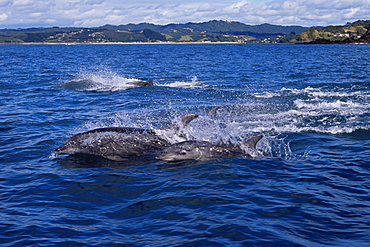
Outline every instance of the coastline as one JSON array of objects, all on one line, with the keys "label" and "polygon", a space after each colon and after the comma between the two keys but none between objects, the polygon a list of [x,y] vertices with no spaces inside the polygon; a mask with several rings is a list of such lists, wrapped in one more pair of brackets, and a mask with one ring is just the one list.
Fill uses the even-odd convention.
[{"label": "coastline", "polygon": [[121,45],[125,44],[130,45],[136,44],[134,45],[141,44],[145,45],[148,44],[154,44],[152,45],[159,44],[245,44],[241,42],[106,42],[102,43],[90,42],[60,42],[56,43],[52,42],[24,42],[22,43],[0,43],[0,45],[107,45],[105,44],[111,45],[115,45],[119,44]]}]

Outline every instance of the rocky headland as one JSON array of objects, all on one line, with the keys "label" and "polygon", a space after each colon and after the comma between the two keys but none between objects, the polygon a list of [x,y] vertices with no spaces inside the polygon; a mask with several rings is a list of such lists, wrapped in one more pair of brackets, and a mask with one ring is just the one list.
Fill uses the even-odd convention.
[{"label": "rocky headland", "polygon": [[365,34],[360,37],[361,38],[356,38],[350,37],[343,40],[339,40],[335,41],[336,40],[330,40],[321,38],[308,42],[304,42],[300,44],[365,44],[370,43],[370,27],[369,27]]}]

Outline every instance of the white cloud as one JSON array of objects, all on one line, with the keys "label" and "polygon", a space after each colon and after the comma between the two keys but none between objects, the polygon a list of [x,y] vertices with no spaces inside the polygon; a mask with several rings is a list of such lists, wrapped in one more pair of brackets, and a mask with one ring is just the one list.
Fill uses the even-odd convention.
[{"label": "white cloud", "polygon": [[41,16],[43,14],[39,12],[35,12],[37,13],[30,13],[29,16],[31,18],[37,18]]},{"label": "white cloud", "polygon": [[7,20],[8,16],[5,14],[1,14],[0,17],[0,21],[3,21]]},{"label": "white cloud", "polygon": [[249,24],[257,24],[266,23],[286,25],[301,25],[305,26],[322,25],[342,25],[349,21],[355,21],[359,19],[370,19],[370,0],[334,0],[330,1],[324,0],[243,0],[237,1],[213,0],[189,0],[185,2],[177,0],[138,0],[128,3],[118,0],[69,0],[65,1],[53,0],[0,0],[0,28],[13,27],[47,26],[51,25],[66,26],[82,26],[89,27],[107,24],[121,24],[147,22],[158,24],[198,22],[213,20],[221,20],[238,21]]},{"label": "white cloud", "polygon": [[21,6],[30,5],[32,4],[32,0],[14,0],[13,3],[14,6]]},{"label": "white cloud", "polygon": [[225,7],[223,10],[224,12],[232,14],[231,13],[237,14],[242,12],[246,12],[252,8],[252,3],[249,1],[240,1],[242,2],[238,2]]},{"label": "white cloud", "polygon": [[[302,0],[294,1],[288,0],[282,1],[276,0],[271,2],[263,2],[253,7],[244,20],[246,22],[254,22],[258,20],[270,23],[287,25],[288,24],[295,24],[307,26],[320,25],[335,25],[337,24],[342,25],[349,21],[354,21],[359,19],[368,19],[370,16],[370,10],[368,7],[370,4],[370,0],[361,0],[357,1],[349,0],[334,0],[329,2],[324,0]],[[362,9],[363,13],[358,12]],[[352,8],[356,6],[355,10]],[[365,16],[366,13],[367,18]]]}]

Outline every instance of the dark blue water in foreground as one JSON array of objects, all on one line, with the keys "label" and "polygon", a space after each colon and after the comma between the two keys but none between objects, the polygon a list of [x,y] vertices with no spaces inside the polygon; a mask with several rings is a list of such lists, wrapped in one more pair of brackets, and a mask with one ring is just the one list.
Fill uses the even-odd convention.
[{"label": "dark blue water in foreground", "polygon": [[[370,246],[370,45],[278,45],[258,44],[236,45],[210,45],[0,45],[0,240],[1,246],[355,246]],[[172,119],[186,113],[196,113],[201,115],[186,128],[188,133],[201,140],[239,142],[254,134],[265,134],[258,147],[269,155],[255,159],[228,158],[205,161],[188,161],[169,163],[155,159],[154,155],[129,159],[123,162],[115,162],[90,156],[54,156],[53,150],[74,134],[94,128],[109,126],[124,126],[157,129],[169,123]],[[155,86],[134,88],[125,83],[135,79],[149,80],[155,78]],[[216,118],[207,118],[207,113],[213,106],[221,106]]]}]

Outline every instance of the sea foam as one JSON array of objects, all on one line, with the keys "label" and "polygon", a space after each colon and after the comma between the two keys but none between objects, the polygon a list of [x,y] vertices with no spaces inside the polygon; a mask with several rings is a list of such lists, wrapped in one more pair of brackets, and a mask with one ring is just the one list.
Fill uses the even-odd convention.
[{"label": "sea foam", "polygon": [[141,79],[130,77],[126,77],[122,75],[117,74],[117,73],[107,69],[103,69],[96,72],[81,72],[73,78],[69,80],[62,82],[59,86],[66,89],[81,91],[97,91],[102,92],[117,91],[121,91],[136,87],[138,86],[133,85],[129,83],[136,81],[138,81]]}]

